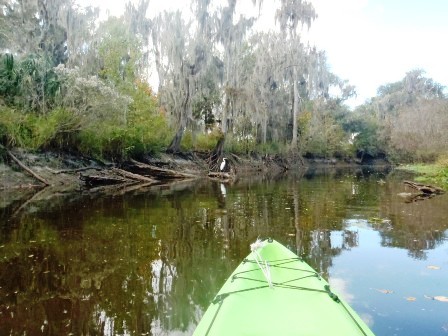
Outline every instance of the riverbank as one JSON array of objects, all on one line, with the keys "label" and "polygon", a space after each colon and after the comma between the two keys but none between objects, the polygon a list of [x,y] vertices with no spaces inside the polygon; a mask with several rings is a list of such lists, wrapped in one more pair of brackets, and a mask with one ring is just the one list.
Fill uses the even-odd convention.
[{"label": "riverbank", "polygon": [[432,164],[421,164],[405,165],[397,167],[397,169],[408,171],[416,174],[415,180],[421,182],[429,183],[434,184],[446,190],[448,189],[448,158],[443,158]]},{"label": "riverbank", "polygon": [[[169,154],[161,153],[156,156],[148,156],[137,161],[133,160],[117,163],[64,153],[50,152],[37,153],[20,149],[14,149],[4,154],[4,159],[0,166],[0,190],[16,190],[39,189],[49,185],[57,192],[65,192],[90,187],[112,184],[140,183],[145,184],[159,184],[163,182],[189,178],[206,178],[210,171],[218,171],[218,167],[209,167],[209,153],[203,152],[192,152],[176,154]],[[253,155],[243,156],[232,154],[227,154],[227,159],[230,165],[229,172],[235,177],[254,173],[261,174],[277,174],[291,170],[296,171],[315,166],[330,167],[353,166],[359,165],[354,161],[346,160],[316,158],[312,159],[304,159],[297,156],[265,155]]]}]

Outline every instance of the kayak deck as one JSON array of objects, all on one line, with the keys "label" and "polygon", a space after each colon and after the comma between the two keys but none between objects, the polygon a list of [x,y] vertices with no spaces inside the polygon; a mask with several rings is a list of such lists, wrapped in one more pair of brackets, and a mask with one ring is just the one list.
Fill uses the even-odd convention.
[{"label": "kayak deck", "polygon": [[332,292],[327,282],[306,263],[281,244],[273,240],[265,240],[261,248],[251,253],[235,270],[218,293],[204,315],[196,329],[194,335],[308,335],[374,335],[371,331],[353,310],[336,294]]}]

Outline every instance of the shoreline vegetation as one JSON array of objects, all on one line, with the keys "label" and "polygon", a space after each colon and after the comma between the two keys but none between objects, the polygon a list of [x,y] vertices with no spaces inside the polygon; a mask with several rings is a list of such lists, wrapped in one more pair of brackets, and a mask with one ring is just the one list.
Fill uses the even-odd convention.
[{"label": "shoreline vegetation", "polygon": [[434,163],[426,164],[421,163],[419,164],[405,165],[397,167],[399,169],[411,172],[416,174],[415,180],[419,182],[432,183],[448,191],[448,157],[442,157]]},{"label": "shoreline vegetation", "polygon": [[[62,0],[57,3],[46,4],[34,1],[13,2],[5,9],[0,25],[4,34],[0,38],[0,159],[2,168],[3,189],[19,185],[70,185],[73,178],[91,185],[160,181],[190,174],[220,177],[218,168],[225,155],[239,175],[243,170],[264,171],[290,170],[312,163],[333,165],[346,164],[437,162],[445,155],[448,141],[448,100],[442,85],[427,77],[422,69],[411,69],[402,80],[380,86],[376,96],[352,110],[345,103],[356,94],[356,88],[330,71],[324,50],[302,43],[302,28],[310,28],[317,15],[311,3],[304,1],[281,2],[275,13],[278,32],[258,31],[253,27],[258,17],[238,16],[234,0],[215,8],[209,1],[191,0],[191,13],[168,12],[150,15],[152,8],[149,0],[127,3],[122,16],[100,19],[98,8],[81,8],[70,0]],[[148,71],[153,68],[159,87],[151,87]],[[32,176],[30,181],[11,164]],[[235,171],[229,171],[225,178],[233,178]]]}]

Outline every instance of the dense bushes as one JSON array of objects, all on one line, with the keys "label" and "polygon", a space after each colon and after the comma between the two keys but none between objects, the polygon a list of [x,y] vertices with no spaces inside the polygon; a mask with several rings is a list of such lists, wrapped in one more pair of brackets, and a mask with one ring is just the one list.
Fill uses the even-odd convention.
[{"label": "dense bushes", "polygon": [[63,149],[70,145],[72,136],[76,133],[79,123],[79,118],[75,116],[69,111],[62,108],[58,108],[51,111],[44,115],[33,113],[25,113],[22,111],[17,111],[7,107],[0,107],[0,135],[2,143],[10,147],[14,146],[26,148],[34,150],[43,149]]},{"label": "dense bushes", "polygon": [[171,133],[168,127],[166,118],[159,113],[156,98],[147,84],[137,81],[126,86],[126,94],[120,92],[113,85],[94,76],[83,76],[78,68],[69,69],[61,65],[47,70],[48,64],[44,62],[37,62],[35,58],[16,61],[9,55],[4,55],[0,61],[0,87],[3,103],[0,107],[0,141],[9,147],[16,146],[34,150],[46,150],[51,149],[77,152],[82,154],[120,160],[162,150],[166,146]]},{"label": "dense bushes", "polygon": [[[99,76],[86,74],[81,68],[63,66],[51,67],[51,62],[43,56],[30,54],[20,58],[8,54],[0,56],[0,142],[9,147],[15,146],[36,150],[55,150],[75,152],[91,156],[119,160],[157,152],[165,149],[175,133],[168,125],[169,115],[162,113],[155,95],[148,84],[132,74],[133,65],[128,61],[126,71],[120,75],[122,61],[119,56],[109,57]],[[417,91],[410,97],[407,86],[409,79],[382,88],[378,96],[352,112],[338,101],[333,99],[318,99],[306,103],[298,117],[298,150],[303,156],[352,158],[356,155],[374,157],[385,157],[394,162],[432,162],[445,153],[448,142],[448,101],[442,94],[432,89],[438,85],[430,82],[430,93]],[[226,135],[225,150],[239,154],[259,153],[266,154],[298,152],[290,146],[291,138],[263,141],[248,110],[246,116],[233,126],[233,130]],[[216,127],[212,133],[205,133],[199,123],[193,127],[196,131],[185,131],[180,148],[185,151],[194,150],[211,151],[223,135]],[[418,73],[407,74],[415,82],[429,83]],[[213,113],[214,103],[205,109],[209,115]]]},{"label": "dense bushes", "polygon": [[137,157],[145,154],[162,150],[166,145],[171,135],[166,124],[166,120],[161,116],[153,116],[137,123],[131,122],[127,125],[115,125],[111,123],[86,123],[81,117],[66,109],[60,108],[55,109],[43,115],[19,112],[3,106],[0,112],[0,138],[2,143],[10,147],[16,146],[33,150],[56,150],[77,152],[81,154],[118,160],[130,157]]}]

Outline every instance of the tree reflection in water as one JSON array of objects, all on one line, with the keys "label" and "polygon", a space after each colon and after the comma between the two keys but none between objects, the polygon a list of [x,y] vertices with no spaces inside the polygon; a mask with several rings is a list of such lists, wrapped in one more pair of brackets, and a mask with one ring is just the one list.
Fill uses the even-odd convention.
[{"label": "tree reflection in water", "polygon": [[[195,182],[174,190],[166,187],[150,191],[137,190],[120,196],[91,198],[77,194],[27,205],[20,214],[1,227],[0,254],[0,335],[105,335],[128,334],[137,335],[190,334],[214,295],[227,277],[248,252],[249,244],[259,237],[273,237],[293,249],[327,278],[335,256],[355,248],[360,244],[358,233],[349,223],[361,223],[380,232],[382,245],[407,249],[413,258],[425,258],[426,252],[444,242],[448,214],[442,198],[407,205],[396,195],[402,187],[399,180],[382,173],[363,171],[332,171],[316,175],[312,173],[304,176],[287,176],[280,179],[256,178],[242,180],[238,184],[224,186],[206,181]],[[4,208],[2,218],[14,211]],[[377,183],[380,178],[388,181],[385,185]]]}]

